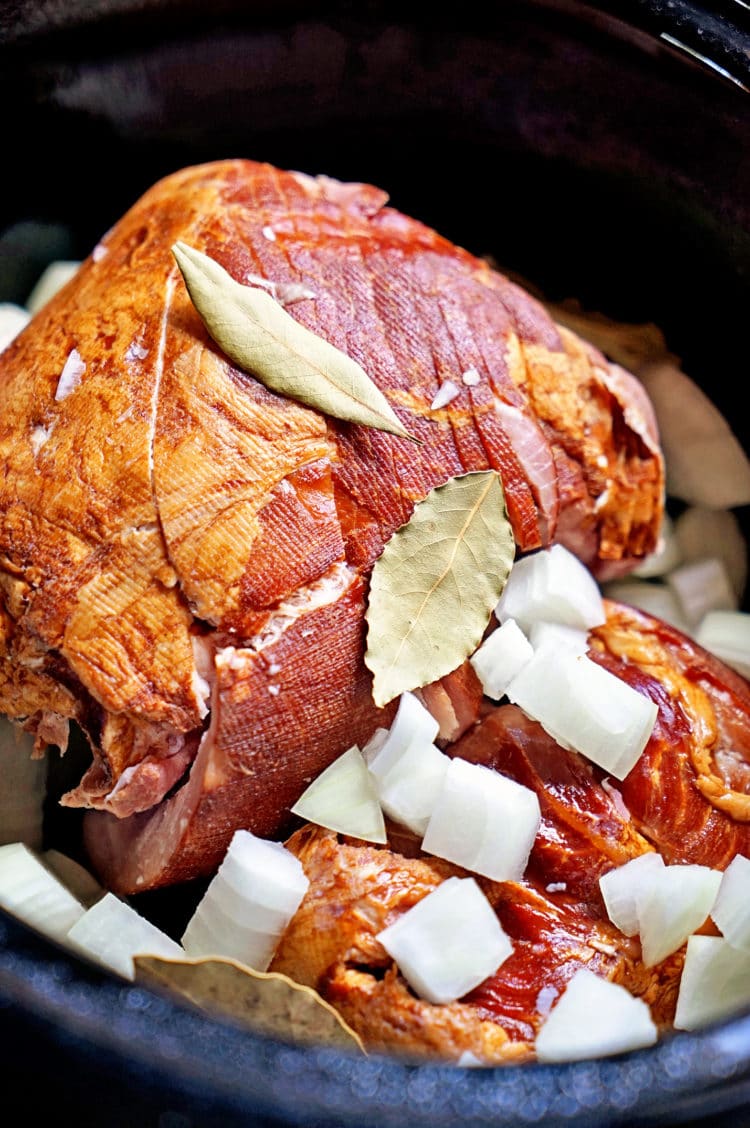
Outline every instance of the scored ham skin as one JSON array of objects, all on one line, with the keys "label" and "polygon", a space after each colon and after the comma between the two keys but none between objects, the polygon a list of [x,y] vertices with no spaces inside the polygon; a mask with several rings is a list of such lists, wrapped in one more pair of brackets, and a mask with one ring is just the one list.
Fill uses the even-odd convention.
[{"label": "scored ham skin", "polygon": [[[577,551],[601,578],[626,571],[655,546],[662,512],[664,468],[648,410],[603,356],[553,324],[543,307],[481,260],[385,205],[386,194],[369,185],[346,185],[234,159],[188,168],[161,180],[114,226],[77,274],[0,356],[0,443],[5,471],[0,487],[0,589],[4,600],[1,708],[41,734],[73,718],[92,742],[93,766],[64,802],[100,808],[87,816],[86,837],[92,861],[112,889],[124,893],[186,879],[215,869],[237,825],[275,834],[308,781],[348,746],[391,718],[393,709],[376,710],[363,660],[367,573],[382,547],[429,489],[457,473],[490,467],[500,471],[518,549],[526,552],[557,539]],[[236,279],[302,286],[316,296],[288,305],[291,316],[353,357],[384,392],[404,424],[423,445],[336,420],[274,393],[230,363],[211,342],[188,296],[170,251],[178,239],[216,258]],[[84,367],[78,385],[64,394],[58,380],[74,348]],[[430,408],[446,379],[461,389],[447,407]],[[193,756],[191,776],[159,806]]]},{"label": "scored ham skin", "polygon": [[[591,632],[589,656],[657,702],[658,718],[641,759],[623,781],[614,780],[575,751],[564,749],[516,705],[485,705],[472,728],[445,749],[448,754],[497,770],[536,792],[542,819],[522,881],[498,883],[477,877],[513,944],[513,952],[494,974],[457,1002],[438,1006],[416,998],[376,936],[450,875],[469,876],[466,871],[422,852],[418,837],[389,825],[389,848],[374,847],[312,826],[301,826],[286,842],[300,859],[311,884],[279,945],[271,967],[317,989],[360,1035],[367,1049],[455,1060],[467,1051],[487,1065],[533,1059],[535,1038],[548,1010],[577,969],[584,967],[618,983],[648,1003],[653,1020],[662,1032],[672,1028],[686,945],[652,967],[643,965],[638,937],[628,938],[609,922],[599,886],[601,875],[644,853],[657,849],[667,864],[697,864],[723,870],[737,853],[750,857],[750,821],[746,805],[750,789],[750,685],[673,628],[635,609],[607,600],[607,622]],[[709,919],[697,931],[716,933]]]}]

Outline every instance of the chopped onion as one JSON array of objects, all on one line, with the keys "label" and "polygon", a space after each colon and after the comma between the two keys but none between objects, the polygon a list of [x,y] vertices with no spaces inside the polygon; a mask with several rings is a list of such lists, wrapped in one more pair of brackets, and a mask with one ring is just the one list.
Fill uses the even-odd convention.
[{"label": "chopped onion", "polygon": [[694,633],[695,640],[707,650],[745,677],[750,679],[750,613],[738,611],[723,611],[715,610],[707,613],[701,621]]},{"label": "chopped onion", "polygon": [[609,918],[624,935],[631,937],[639,933],[639,919],[637,909],[638,891],[648,884],[651,875],[656,871],[665,868],[662,856],[655,852],[647,852],[603,874],[598,881]]},{"label": "chopped onion", "polygon": [[711,917],[729,944],[750,954],[750,858],[737,854],[724,872],[714,906],[711,912]]},{"label": "chopped onion", "polygon": [[637,372],[648,393],[656,413],[666,468],[668,494],[687,503],[721,509],[750,504],[750,461],[724,417],[697,384],[673,364],[666,362],[646,365]]},{"label": "chopped onion", "polygon": [[433,744],[422,741],[412,741],[386,772],[372,777],[379,801],[383,811],[396,821],[420,835],[424,835],[451,760]]},{"label": "chopped onion", "polygon": [[44,864],[38,855],[21,841],[0,846],[0,906],[29,926],[58,942],[64,942],[69,930],[85,913],[84,906]]},{"label": "chopped onion", "polygon": [[21,331],[29,321],[31,316],[29,312],[22,307],[10,302],[1,302],[0,307],[0,352],[2,352]]},{"label": "chopped onion", "polygon": [[33,757],[34,738],[5,717],[0,717],[0,776],[2,783],[0,790],[0,845],[21,842],[37,850],[42,844],[43,807],[46,793],[47,769],[47,757]]},{"label": "chopped onion", "polygon": [[431,744],[438,737],[439,723],[412,692],[405,692],[400,698],[396,715],[386,738],[368,742],[363,752],[369,770],[378,779],[383,779],[401,757],[412,742]]},{"label": "chopped onion", "polygon": [[355,744],[341,755],[312,782],[291,809],[294,814],[316,824],[338,832],[383,845],[387,840],[385,825],[376,787],[360,749]]},{"label": "chopped onion", "polygon": [[632,570],[631,575],[644,579],[663,576],[682,562],[683,556],[682,546],[677,535],[676,526],[667,513],[663,515],[657,548]]},{"label": "chopped onion", "polygon": [[646,967],[654,966],[679,949],[687,940],[707,919],[715,902],[722,876],[720,871],[705,866],[693,865],[670,865],[652,872],[635,897],[643,961]]},{"label": "chopped onion", "polygon": [[523,875],[541,819],[539,802],[535,792],[492,769],[457,758],[450,761],[422,842],[422,849],[426,852],[453,862],[471,871],[498,881],[519,881]]},{"label": "chopped onion", "polygon": [[750,1004],[750,956],[747,952],[734,948],[724,938],[706,935],[694,935],[689,938],[681,978],[674,1022],[675,1029],[693,1030],[736,1014]]},{"label": "chopped onion", "polygon": [[622,680],[584,655],[560,652],[550,647],[541,647],[508,687],[506,695],[536,721],[563,747],[573,748],[620,780],[625,778],[639,758],[651,735],[658,711],[656,704]]},{"label": "chopped onion", "polygon": [[679,515],[674,524],[674,533],[683,562],[704,559],[708,554],[719,557],[723,563],[737,599],[742,599],[747,580],[748,566],[748,547],[736,514],[730,510],[690,506]]},{"label": "chopped onion", "polygon": [[46,849],[40,856],[43,862],[81,903],[87,909],[103,896],[106,891],[92,874],[79,863],[55,849]]},{"label": "chopped onion", "polygon": [[583,629],[552,622],[541,620],[532,624],[529,633],[529,640],[534,651],[544,646],[553,645],[558,651],[563,650],[576,654],[585,654],[588,649],[588,632]]},{"label": "chopped onion", "polygon": [[717,556],[686,562],[670,572],[666,581],[676,595],[691,630],[697,627],[706,614],[715,610],[737,610],[738,602],[723,562]]},{"label": "chopped onion", "polygon": [[535,1046],[538,1060],[547,1063],[580,1060],[626,1052],[654,1044],[658,1033],[647,1004],[629,993],[623,986],[602,978],[582,967],[572,977],[538,1033]]},{"label": "chopped onion", "polygon": [[608,598],[640,609],[651,615],[664,621],[686,634],[691,634],[691,628],[676,592],[665,582],[638,580],[615,580],[603,585],[603,594]]},{"label": "chopped onion", "polygon": [[558,544],[549,549],[534,553],[515,561],[496,609],[496,614],[501,623],[510,618],[517,621],[522,630],[527,633],[533,622],[542,619],[585,629],[604,623],[605,617],[601,593],[589,570],[569,550]]},{"label": "chopped onion", "polygon": [[192,956],[227,956],[263,972],[270,963],[282,933],[299,906],[310,884],[298,858],[281,843],[262,839],[245,830],[237,830],[223,860],[189,922],[182,937],[183,948]]},{"label": "chopped onion", "polygon": [[74,391],[79,384],[87,366],[75,348],[69,353],[62,370],[55,393],[55,401],[61,401]]},{"label": "chopped onion", "polygon": [[34,315],[75,275],[81,265],[80,261],[66,260],[57,260],[50,263],[41,274],[26,300],[26,307],[30,314]]},{"label": "chopped onion", "polygon": [[510,681],[533,656],[533,647],[514,619],[508,619],[500,626],[493,630],[471,657],[470,662],[480,680],[485,694],[496,701],[502,698]]},{"label": "chopped onion", "polygon": [[398,965],[399,970],[419,996],[433,1003],[450,1003],[462,997],[496,971],[512,952],[512,944],[487,899],[473,878],[450,877],[376,937]]},{"label": "chopped onion", "polygon": [[152,955],[173,958],[184,957],[184,951],[176,942],[141,915],[127,903],[111,893],[107,893],[87,910],[68,931],[67,941],[74,949],[121,976],[132,980],[135,975],[133,957],[137,955]]}]

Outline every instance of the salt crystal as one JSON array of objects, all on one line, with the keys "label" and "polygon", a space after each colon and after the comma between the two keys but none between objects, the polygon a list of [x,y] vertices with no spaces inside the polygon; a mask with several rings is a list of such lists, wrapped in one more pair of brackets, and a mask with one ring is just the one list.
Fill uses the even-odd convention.
[{"label": "salt crystal", "polygon": [[103,243],[98,243],[94,248],[92,252],[92,258],[94,262],[98,262],[105,258],[108,253],[108,249]]},{"label": "salt crystal", "polygon": [[463,372],[461,378],[463,383],[467,386],[475,386],[479,384],[481,379],[479,372],[473,367]]},{"label": "salt crystal", "polygon": [[436,410],[446,405],[454,399],[460,394],[460,390],[458,386],[450,380],[446,380],[439,389],[431,404],[431,409]]},{"label": "salt crystal", "polygon": [[85,370],[86,366],[77,350],[75,348],[69,353],[60,376],[55,394],[55,401],[61,401],[77,387]]},{"label": "salt crystal", "polygon": [[277,696],[280,691],[280,686],[273,684],[268,686],[268,693],[273,696]]},{"label": "salt crystal", "polygon": [[140,360],[145,359],[148,354],[149,350],[134,341],[128,347],[124,358],[128,361]]},{"label": "salt crystal", "polygon": [[262,227],[262,233],[265,238],[270,241],[276,241],[276,234],[273,228],[269,225]]}]

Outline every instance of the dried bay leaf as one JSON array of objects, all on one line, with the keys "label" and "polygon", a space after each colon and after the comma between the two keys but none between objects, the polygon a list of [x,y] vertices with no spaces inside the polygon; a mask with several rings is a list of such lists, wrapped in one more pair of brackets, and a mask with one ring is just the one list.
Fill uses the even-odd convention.
[{"label": "dried bay leaf", "polygon": [[269,1036],[310,1044],[327,1045],[344,1049],[365,1049],[358,1035],[348,1026],[335,1009],[311,988],[297,983],[281,973],[256,971],[239,962],[226,957],[210,957],[171,959],[144,955],[134,957],[136,981],[146,986],[178,994],[184,1000],[206,1013],[233,1020],[254,1031]]},{"label": "dried bay leaf", "polygon": [[383,394],[357,362],[298,322],[265,290],[239,283],[213,259],[182,242],[176,242],[172,249],[192,301],[210,335],[231,361],[255,377],[270,389],[337,418],[369,426],[415,441],[400,421]]},{"label": "dried bay leaf", "polygon": [[424,686],[456,669],[478,645],[507,579],[515,554],[514,536],[507,514],[500,476],[494,471],[480,471],[457,476],[432,490],[415,508],[410,520],[392,536],[372,570],[367,613],[368,634],[365,662],[373,674],[373,698],[381,707],[400,694]]}]

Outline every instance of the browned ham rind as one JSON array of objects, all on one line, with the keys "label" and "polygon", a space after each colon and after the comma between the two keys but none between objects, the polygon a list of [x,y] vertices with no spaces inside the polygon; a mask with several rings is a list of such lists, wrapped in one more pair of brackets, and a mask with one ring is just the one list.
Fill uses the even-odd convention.
[{"label": "browned ham rind", "polygon": [[[115,225],[77,274],[0,356],[0,580],[3,654],[0,708],[43,737],[69,718],[80,724],[92,744],[92,767],[64,801],[93,808],[85,831],[92,861],[113,889],[125,893],[211,872],[237,825],[276,834],[308,779],[392,714],[374,709],[362,657],[368,570],[388,539],[432,487],[465,470],[498,469],[519,551],[559,541],[571,546],[601,577],[625,571],[656,545],[663,503],[663,464],[643,401],[600,354],[555,326],[541,305],[482,261],[385,205],[383,192],[238,160],[190,167],[160,181]],[[232,364],[211,342],[185,290],[170,248],[178,239],[212,256],[240,281],[272,283],[293,317],[359,362],[421,445],[361,426],[338,422],[271,391]],[[447,380],[460,391],[445,407],[431,407]]]}]

